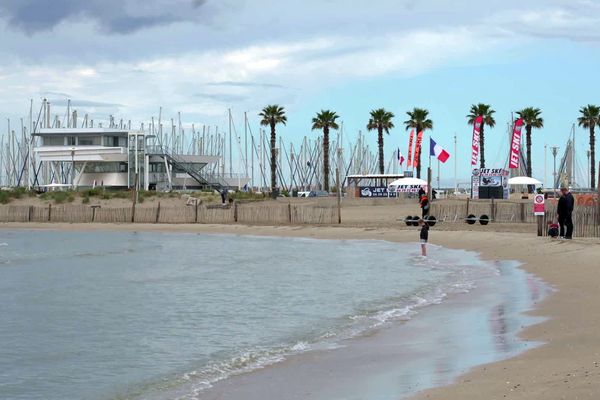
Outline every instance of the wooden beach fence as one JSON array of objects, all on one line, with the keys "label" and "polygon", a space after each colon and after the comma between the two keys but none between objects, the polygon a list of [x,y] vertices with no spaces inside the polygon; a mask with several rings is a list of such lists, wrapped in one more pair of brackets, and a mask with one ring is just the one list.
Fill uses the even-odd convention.
[{"label": "wooden beach fence", "polygon": [[[594,204],[590,206],[576,206],[572,216],[574,227],[574,237],[600,237],[600,227],[598,209]],[[543,218],[543,236],[548,236],[548,224],[556,222],[557,218],[556,206],[551,205],[546,207],[545,214]]]},{"label": "wooden beach fence", "polygon": [[0,206],[0,222],[44,222],[67,223],[154,223],[187,224],[193,223],[212,224],[244,223],[251,224],[338,224],[338,218],[337,207],[329,204],[309,204],[303,205],[288,203],[247,203],[235,204],[225,207],[218,205],[196,205],[177,207],[146,206],[131,207],[101,207],[97,205],[74,204],[37,206],[30,206],[4,205]]},{"label": "wooden beach fence", "polygon": [[433,202],[431,208],[431,214],[440,220],[446,222],[451,222],[464,223],[464,219],[469,215],[474,215],[478,218],[483,215],[487,215],[492,221],[502,223],[536,223],[532,210],[533,205],[525,202],[517,202],[493,200],[468,200],[462,201],[457,201],[446,203]]}]

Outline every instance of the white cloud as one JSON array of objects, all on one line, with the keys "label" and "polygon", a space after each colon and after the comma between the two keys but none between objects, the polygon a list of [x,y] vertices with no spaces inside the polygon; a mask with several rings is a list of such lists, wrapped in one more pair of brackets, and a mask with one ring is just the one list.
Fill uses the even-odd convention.
[{"label": "white cloud", "polygon": [[[283,97],[292,98],[317,88],[322,89],[348,79],[373,77],[392,73],[396,76],[411,76],[451,63],[464,63],[465,55],[488,51],[495,45],[496,39],[482,39],[480,32],[461,29],[389,34],[383,37],[360,38],[341,36],[291,42],[266,43],[222,52],[212,51],[157,58],[148,61],[108,63],[70,66],[66,65],[39,66],[11,65],[10,85],[0,88],[3,98],[19,89],[21,99],[38,98],[42,92],[61,92],[88,101],[123,104],[119,112],[133,119],[146,119],[162,105],[168,107],[170,111],[191,110],[208,118],[222,118],[224,109],[235,99],[235,106],[254,110],[265,104]],[[270,82],[270,86],[260,85],[214,85],[215,82],[240,82]]]}]

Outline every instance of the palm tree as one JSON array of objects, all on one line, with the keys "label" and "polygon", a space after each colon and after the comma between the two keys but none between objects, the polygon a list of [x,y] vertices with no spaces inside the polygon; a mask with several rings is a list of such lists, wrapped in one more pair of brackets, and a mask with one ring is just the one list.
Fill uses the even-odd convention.
[{"label": "palm tree", "polygon": [[326,110],[321,110],[312,120],[312,130],[322,129],[323,133],[323,163],[324,179],[323,188],[325,191],[329,191],[329,175],[330,171],[329,162],[329,133],[330,129],[338,130],[339,127],[336,121],[339,117],[334,111]]},{"label": "palm tree", "polygon": [[278,105],[267,105],[259,115],[262,118],[260,122],[262,126],[269,126],[271,131],[270,143],[271,149],[271,190],[273,195],[275,196],[277,183],[276,170],[276,161],[277,157],[276,142],[276,125],[282,123],[280,124],[286,125],[287,119],[284,108]]},{"label": "palm tree", "polygon": [[532,128],[542,128],[544,122],[541,116],[542,111],[538,108],[528,107],[517,112],[517,115],[522,119],[526,129],[526,172],[527,176],[532,177],[531,154],[531,136]]},{"label": "palm tree", "polygon": [[[417,133],[421,132],[428,129],[433,129],[433,124],[432,120],[428,118],[429,111],[425,109],[417,108],[415,107],[412,111],[408,111],[406,114],[409,116],[409,120],[405,121],[406,130],[415,129]],[[417,178],[421,178],[421,152],[419,147],[418,152],[415,148],[415,154],[418,153],[418,157],[415,161],[417,165]]]},{"label": "palm tree", "polygon": [[394,128],[392,120],[394,118],[394,114],[382,108],[370,111],[370,118],[366,128],[370,131],[377,130],[378,134],[379,165],[379,172],[382,176],[385,172],[384,165],[384,143],[383,134],[384,130],[388,135],[390,130]]},{"label": "palm tree", "polygon": [[589,135],[590,149],[590,184],[592,189],[596,187],[596,181],[595,176],[596,172],[595,157],[595,127],[600,125],[600,106],[588,105],[580,109],[581,117],[578,118],[578,123],[580,127],[589,129],[590,137]]},{"label": "palm tree", "polygon": [[473,125],[478,116],[483,116],[483,122],[480,128],[480,168],[485,168],[485,159],[484,146],[485,142],[484,131],[484,125],[488,125],[492,129],[495,125],[495,120],[493,116],[495,112],[490,105],[479,103],[479,104],[471,106],[470,112],[467,116],[469,125]]}]

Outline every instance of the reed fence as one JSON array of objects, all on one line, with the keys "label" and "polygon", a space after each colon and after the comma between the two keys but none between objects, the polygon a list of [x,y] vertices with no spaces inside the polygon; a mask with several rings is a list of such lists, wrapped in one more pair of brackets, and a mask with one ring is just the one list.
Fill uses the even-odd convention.
[{"label": "reed fence", "polygon": [[472,200],[468,199],[463,201],[456,200],[454,201],[441,203],[437,202],[432,202],[430,214],[434,216],[439,220],[447,222],[464,222],[465,218],[470,215],[474,215],[478,218],[484,215],[488,216],[493,221],[503,223],[533,223],[536,221],[532,211],[533,207],[533,203],[492,200]]},{"label": "reed fence", "polygon": [[[434,216],[439,220],[448,223],[465,223],[465,218],[469,215],[475,215],[477,219],[484,215],[488,216],[492,223],[515,223],[534,224],[538,222],[533,212],[533,202],[526,202],[478,200],[467,200],[447,203],[432,203],[430,215]],[[594,205],[576,205],[573,213],[574,233],[575,237],[600,237],[600,212],[598,206]],[[546,237],[548,224],[556,220],[556,201],[547,201],[542,223],[542,232]]]},{"label": "reed fence", "polygon": [[[574,231],[573,233],[575,237],[600,237],[600,215],[598,207],[594,205],[590,206],[576,206],[572,216],[574,227]],[[542,232],[543,236],[548,236],[548,225],[557,221],[556,205],[546,206],[545,214],[543,217]]]},{"label": "reed fence", "polygon": [[225,224],[236,223],[259,224],[338,224],[337,208],[332,206],[305,205],[270,203],[235,203],[228,207],[197,205],[177,207],[161,207],[160,203],[154,207],[142,206],[116,207],[106,207],[70,204],[66,205],[29,206],[5,205],[0,205],[0,222],[52,222],[75,223],[148,223],[171,224]]}]

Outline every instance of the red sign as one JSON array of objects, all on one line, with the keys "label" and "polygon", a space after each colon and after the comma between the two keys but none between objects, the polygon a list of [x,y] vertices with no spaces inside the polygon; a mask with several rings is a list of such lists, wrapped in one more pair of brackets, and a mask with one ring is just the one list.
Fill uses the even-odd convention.
[{"label": "red sign", "polygon": [[523,125],[523,120],[519,118],[515,121],[512,138],[510,151],[509,166],[510,169],[514,169],[519,168],[520,160],[521,136],[521,132]]},{"label": "red sign", "polygon": [[422,139],[423,135],[423,131],[422,131],[417,134],[417,137],[415,145],[415,153],[413,162],[413,166],[416,168],[418,167],[419,159],[420,154],[421,150]]},{"label": "red sign", "polygon": [[534,215],[539,216],[543,216],[545,213],[545,199],[544,195],[538,194],[537,193],[534,197]]},{"label": "red sign", "polygon": [[408,154],[407,163],[407,168],[411,168],[412,164],[412,150],[413,144],[414,130],[415,129],[411,130],[409,140]]},{"label": "red sign", "polygon": [[481,127],[483,123],[483,116],[478,116],[475,121],[473,130],[472,147],[472,156],[471,165],[477,165],[478,157],[479,156],[480,138]]}]

